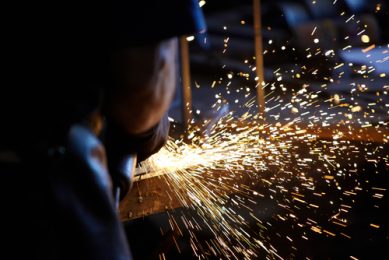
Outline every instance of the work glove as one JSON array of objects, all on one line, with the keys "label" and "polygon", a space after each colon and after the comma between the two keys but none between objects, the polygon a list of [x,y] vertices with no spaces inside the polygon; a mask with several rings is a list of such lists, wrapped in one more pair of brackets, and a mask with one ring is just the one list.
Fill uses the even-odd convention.
[{"label": "work glove", "polygon": [[134,158],[137,157],[137,163],[142,162],[155,153],[156,153],[163,147],[167,140],[169,132],[169,124],[168,117],[166,114],[160,121],[159,123],[144,133],[134,135],[132,134],[125,133],[125,131],[113,122],[108,119],[106,124],[106,128],[104,132],[103,137],[107,153],[108,161],[108,168],[112,178],[114,186],[114,189],[120,188],[120,192],[119,199],[121,200],[127,193],[131,187],[133,179],[134,170],[130,171],[128,170],[132,167],[130,162],[134,163]]}]

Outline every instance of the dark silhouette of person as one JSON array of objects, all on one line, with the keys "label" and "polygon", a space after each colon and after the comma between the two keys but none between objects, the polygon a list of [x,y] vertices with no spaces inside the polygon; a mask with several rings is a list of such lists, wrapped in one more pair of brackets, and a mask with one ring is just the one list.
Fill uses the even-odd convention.
[{"label": "dark silhouette of person", "polygon": [[2,51],[4,66],[0,96],[0,171],[2,219],[1,233],[3,238],[0,256],[5,259],[132,259],[129,246],[115,206],[114,189],[120,179],[115,170],[115,164],[125,155],[133,155],[143,160],[160,149],[165,142],[168,134],[168,123],[166,114],[174,93],[176,73],[177,37],[188,34],[195,34],[205,29],[205,23],[197,1],[192,0],[146,1],[129,1],[116,0],[107,2],[84,1],[13,3],[4,5],[6,25],[3,34],[5,46]]}]

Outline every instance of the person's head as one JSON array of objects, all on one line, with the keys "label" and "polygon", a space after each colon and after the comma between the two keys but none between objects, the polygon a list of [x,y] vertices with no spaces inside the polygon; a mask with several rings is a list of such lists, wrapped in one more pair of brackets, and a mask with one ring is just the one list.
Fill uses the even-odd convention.
[{"label": "person's head", "polygon": [[113,69],[114,87],[110,93],[108,102],[109,114],[120,124],[122,124],[129,133],[136,134],[146,131],[155,125],[167,111],[174,95],[176,83],[176,74],[177,70],[176,66],[177,46],[177,38],[173,38],[156,43],[134,47],[129,47],[116,52],[113,56]]}]

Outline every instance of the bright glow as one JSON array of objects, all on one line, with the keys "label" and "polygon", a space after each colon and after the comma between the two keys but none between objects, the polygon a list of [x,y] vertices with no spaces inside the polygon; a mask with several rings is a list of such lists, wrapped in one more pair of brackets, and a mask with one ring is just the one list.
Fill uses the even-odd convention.
[{"label": "bright glow", "polygon": [[364,43],[369,43],[370,41],[370,37],[369,36],[364,34],[364,35],[361,36],[361,41]]}]

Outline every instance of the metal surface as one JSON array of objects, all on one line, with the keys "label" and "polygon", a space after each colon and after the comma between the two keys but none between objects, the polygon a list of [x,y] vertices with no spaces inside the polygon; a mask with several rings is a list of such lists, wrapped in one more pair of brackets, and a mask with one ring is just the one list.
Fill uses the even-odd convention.
[{"label": "metal surface", "polygon": [[[174,195],[175,193],[169,182],[167,177],[163,176],[163,172],[150,172],[146,169],[141,169],[137,168],[135,174],[133,187],[120,204],[120,216],[122,220],[133,219],[139,218],[154,214],[168,210],[178,208],[183,206],[179,199]],[[300,128],[306,134],[311,134],[322,140],[325,139],[332,140],[335,132],[341,133],[339,140],[347,140],[355,143],[361,146],[361,141],[374,143],[377,145],[384,145],[388,142],[386,136],[389,136],[389,132],[387,129],[373,128],[360,128],[351,130],[347,127],[308,128],[307,125],[302,124],[292,125],[288,128],[284,128],[285,139],[289,138],[287,134],[290,131],[295,131]],[[250,179],[245,180],[244,178],[239,180],[243,183],[251,183]],[[306,153],[302,144],[300,154]],[[301,146],[297,141],[296,145]],[[217,172],[212,174],[218,174]]]},{"label": "metal surface", "polygon": [[[325,140],[332,140],[335,134],[339,136],[338,140],[357,141],[361,142],[384,143],[387,141],[386,136],[389,136],[389,130],[380,128],[367,128],[355,127],[339,126],[323,127],[319,126],[313,127],[305,124],[302,123],[298,124],[294,124],[289,127],[285,127],[282,132],[286,134],[291,131],[297,131],[296,128],[308,135],[315,135],[317,139]],[[141,168],[136,168],[135,171],[133,181],[134,183],[148,179],[162,176],[166,172],[153,172],[149,169]],[[246,125],[239,122],[233,122],[239,125],[239,127],[243,127]],[[290,138],[287,134],[283,138],[288,139]],[[264,132],[267,134],[268,129]]]},{"label": "metal surface", "polygon": [[179,200],[174,196],[172,196],[171,188],[164,177],[159,176],[159,177],[152,178],[142,179],[134,183],[132,188],[121,202],[119,208],[120,218],[123,220],[140,218],[146,216],[154,214],[165,211],[171,209],[177,208],[182,206]]}]

